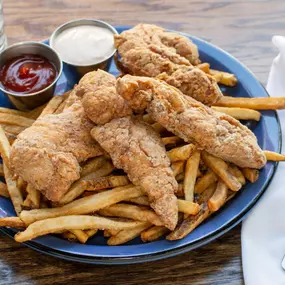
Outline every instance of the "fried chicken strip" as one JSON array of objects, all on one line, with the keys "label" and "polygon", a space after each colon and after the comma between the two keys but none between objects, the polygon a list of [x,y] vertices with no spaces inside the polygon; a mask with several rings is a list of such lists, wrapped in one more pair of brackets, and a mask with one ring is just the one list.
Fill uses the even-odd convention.
[{"label": "fried chicken strip", "polygon": [[67,191],[72,183],[76,180],[80,178],[80,167],[79,163],[96,156],[102,155],[103,151],[99,144],[94,141],[90,134],[93,125],[89,120],[85,114],[81,103],[77,101],[70,108],[66,109],[63,113],[46,115],[37,120],[33,125],[22,132],[13,144],[11,149],[10,162],[12,169],[16,175],[21,177],[27,182],[35,188],[41,191],[49,200],[58,201]]},{"label": "fried chicken strip", "polygon": [[133,75],[139,76],[156,77],[179,89],[183,93],[207,105],[212,105],[223,96],[219,88],[215,79],[211,76],[206,74],[201,70],[193,66],[199,63],[199,56],[197,46],[192,43],[192,41],[185,37],[174,33],[167,32],[161,28],[151,25],[140,24],[129,30],[115,36],[115,43],[121,57],[120,64],[124,70]]},{"label": "fried chicken strip", "polygon": [[198,148],[203,149],[211,154],[233,163],[241,167],[260,168],[265,165],[266,159],[262,151],[258,145],[255,135],[245,126],[235,119],[227,115],[215,111],[190,97],[183,94],[177,89],[163,82],[150,78],[127,75],[117,80],[117,92],[124,98],[129,101],[130,106],[137,112],[147,110],[154,120],[158,122],[168,130],[172,132],[186,141],[194,143]]},{"label": "fried chicken strip", "polygon": [[177,200],[174,194],[178,187],[177,183],[170,167],[170,162],[168,158],[164,147],[158,134],[148,125],[138,118],[129,117],[115,119],[104,125],[94,127],[91,132],[92,137],[109,153],[115,166],[123,170],[127,173],[130,180],[136,185],[140,185],[148,195],[152,207],[160,217],[166,227],[173,230],[177,223],[178,215]]}]

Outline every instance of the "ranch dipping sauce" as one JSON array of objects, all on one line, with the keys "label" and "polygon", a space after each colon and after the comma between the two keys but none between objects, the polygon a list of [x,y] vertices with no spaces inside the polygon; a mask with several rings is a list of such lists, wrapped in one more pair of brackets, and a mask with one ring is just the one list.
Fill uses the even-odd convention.
[{"label": "ranch dipping sauce", "polygon": [[80,26],[71,27],[64,30],[55,37],[53,46],[55,50],[59,53],[63,61],[74,65],[81,66],[86,66],[98,63],[106,59],[111,56],[115,49],[114,46],[114,33],[107,28],[91,25],[78,25]]}]

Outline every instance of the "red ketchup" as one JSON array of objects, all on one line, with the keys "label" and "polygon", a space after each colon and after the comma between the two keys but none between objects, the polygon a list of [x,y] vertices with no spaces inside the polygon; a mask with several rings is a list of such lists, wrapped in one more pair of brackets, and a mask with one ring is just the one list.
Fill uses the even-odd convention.
[{"label": "red ketchup", "polygon": [[53,82],[57,75],[57,71],[54,65],[45,58],[41,56],[28,54],[22,56],[16,57],[9,61],[4,65],[0,69],[0,80],[5,90],[23,94],[28,94],[36,92],[43,89],[49,85]]}]

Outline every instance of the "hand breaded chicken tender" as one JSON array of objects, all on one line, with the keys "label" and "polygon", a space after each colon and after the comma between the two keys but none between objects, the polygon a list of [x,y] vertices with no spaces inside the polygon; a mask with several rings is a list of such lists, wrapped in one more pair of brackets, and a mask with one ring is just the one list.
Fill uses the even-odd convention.
[{"label": "hand breaded chicken tender", "polygon": [[161,81],[150,78],[127,75],[117,80],[117,92],[124,98],[129,101],[130,106],[137,112],[147,110],[155,121],[159,122],[164,127],[186,141],[194,143],[197,147],[207,151],[211,154],[233,163],[240,167],[261,168],[265,165],[266,159],[262,151],[258,145],[255,135],[245,126],[235,119],[227,115],[215,111],[190,97],[183,94],[177,89]]}]

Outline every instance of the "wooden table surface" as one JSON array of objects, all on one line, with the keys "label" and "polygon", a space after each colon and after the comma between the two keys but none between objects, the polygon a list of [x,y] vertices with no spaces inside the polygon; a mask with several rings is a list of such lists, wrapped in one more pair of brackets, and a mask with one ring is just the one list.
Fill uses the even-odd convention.
[{"label": "wooden table surface", "polygon": [[[158,0],[154,1],[134,0],[119,1],[115,0],[16,0],[4,0],[4,8],[5,30],[10,44],[20,41],[35,40],[41,40],[49,37],[53,30],[59,25],[70,20],[84,17],[101,19],[115,25],[133,25],[141,22],[152,23],[168,28],[189,33],[205,39],[219,46],[229,52],[240,60],[251,69],[262,83],[266,83],[270,65],[277,52],[271,43],[271,39],[274,34],[283,34],[285,29],[285,0],[216,0],[192,1]],[[193,285],[204,284],[234,285],[243,284],[241,261],[240,225],[230,232],[208,245],[189,253],[164,260],[143,264],[123,266],[100,266],[79,264],[61,260],[38,253],[15,242],[4,235],[0,235],[0,284],[165,284],[189,284]]]}]

